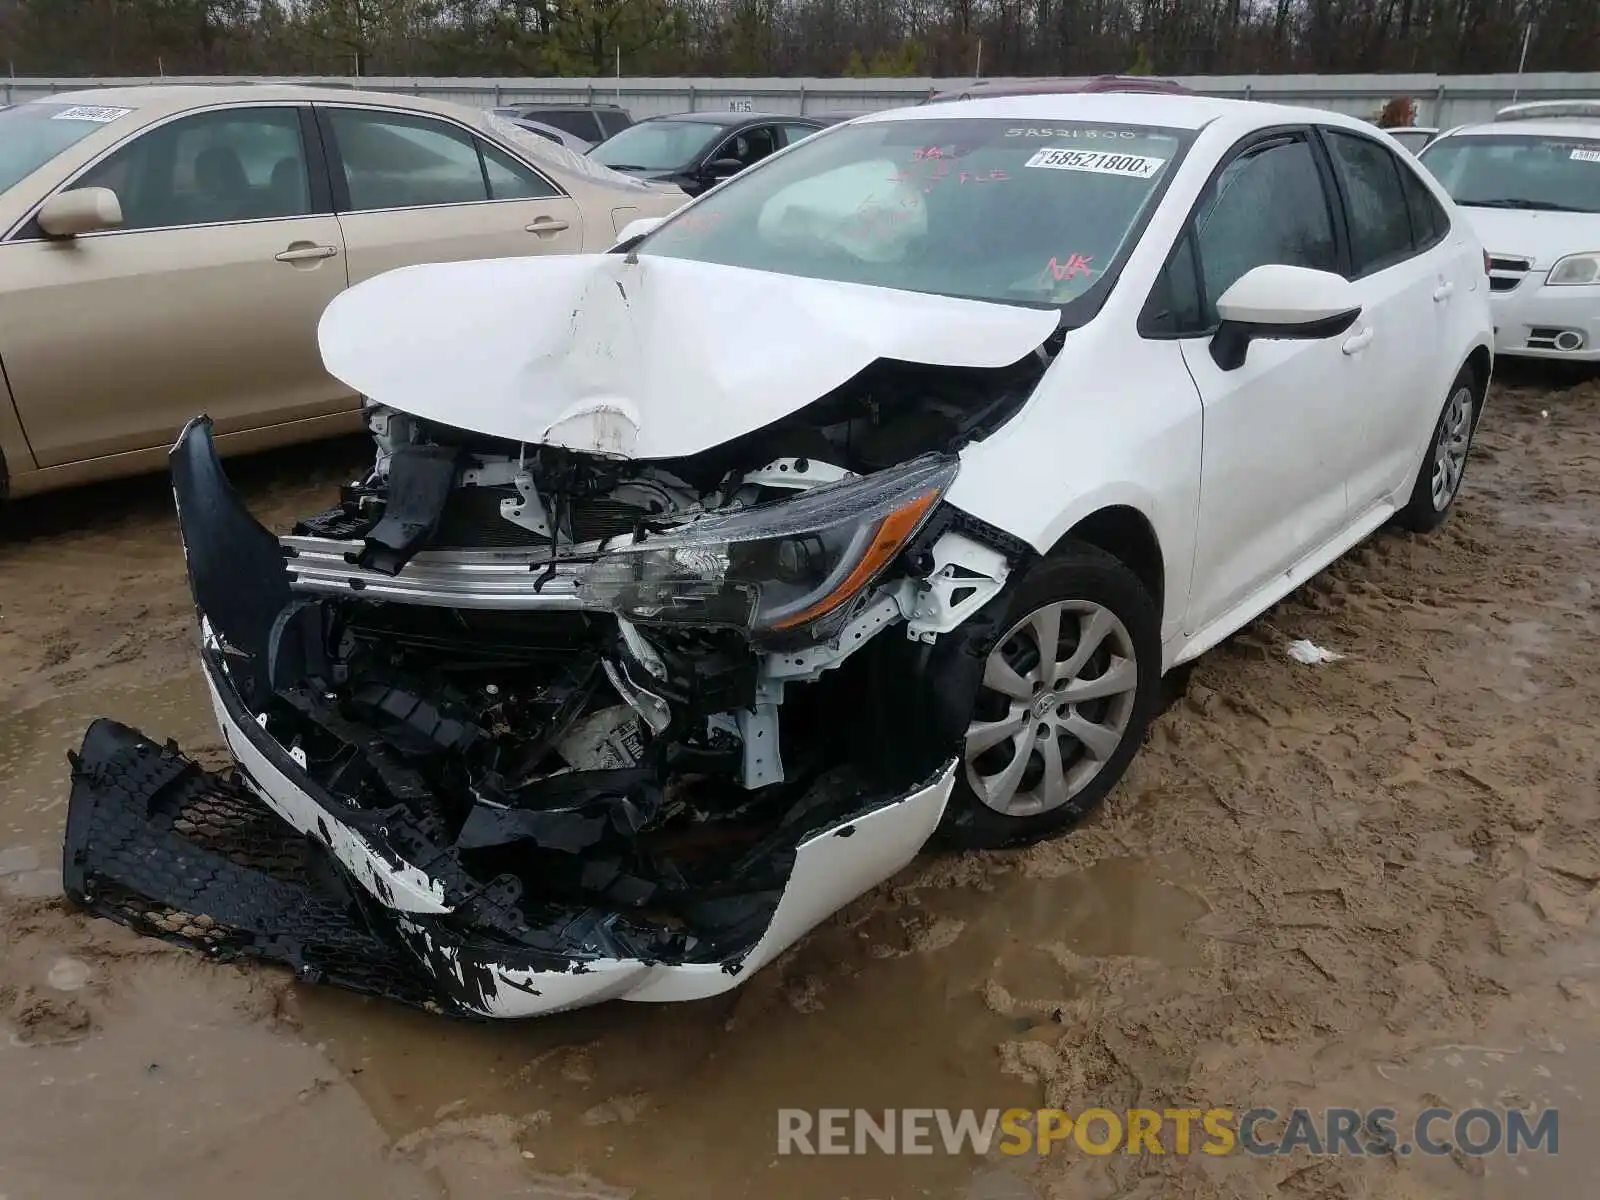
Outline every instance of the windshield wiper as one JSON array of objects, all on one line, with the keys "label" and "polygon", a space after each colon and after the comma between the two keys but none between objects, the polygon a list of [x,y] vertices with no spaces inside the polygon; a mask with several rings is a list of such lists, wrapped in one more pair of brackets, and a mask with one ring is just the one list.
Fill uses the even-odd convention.
[{"label": "windshield wiper", "polygon": [[1521,210],[1574,212],[1587,212],[1591,210],[1546,201],[1511,198],[1476,200],[1458,200],[1457,203],[1466,206]]},{"label": "windshield wiper", "polygon": [[611,164],[601,163],[606,166],[615,171],[637,171],[648,170],[649,168],[635,164]]}]

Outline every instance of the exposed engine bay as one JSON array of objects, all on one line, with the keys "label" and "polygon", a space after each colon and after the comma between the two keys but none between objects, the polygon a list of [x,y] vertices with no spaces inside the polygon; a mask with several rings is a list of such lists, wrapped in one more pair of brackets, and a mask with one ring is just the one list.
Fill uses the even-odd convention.
[{"label": "exposed engine bay", "polygon": [[[202,633],[202,662],[238,774],[215,776],[121,728],[98,723],[76,762],[66,881],[78,901],[158,936],[288,962],[304,974],[467,1015],[528,1015],[606,998],[671,999],[723,990],[849,899],[902,867],[937,827],[951,793],[977,676],[998,632],[1003,587],[1033,551],[940,501],[959,469],[959,448],[995,430],[1026,401],[1048,362],[1048,346],[1007,368],[950,368],[882,360],[803,411],[690,458],[640,461],[488,437],[373,405],[374,468],[331,509],[302,519],[280,540],[248,516],[225,479],[204,417],[190,424],[172,452],[173,483]],[[192,915],[219,903],[172,883],[159,895],[126,862],[184,835],[186,805],[231,811],[255,797],[285,821],[276,838],[304,836],[323,856],[183,844],[221,879],[362,930],[356,950],[345,933],[290,935],[237,899],[196,938]],[[118,815],[132,776],[166,781],[143,788],[140,823]],[[260,864],[296,860],[292,878]]]}]

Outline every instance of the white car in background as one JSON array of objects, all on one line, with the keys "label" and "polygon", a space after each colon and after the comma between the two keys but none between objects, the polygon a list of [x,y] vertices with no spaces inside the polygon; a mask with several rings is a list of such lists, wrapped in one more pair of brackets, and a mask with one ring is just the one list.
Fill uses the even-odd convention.
[{"label": "white car in background", "polygon": [[[517,1018],[618,998],[668,1002],[724,993],[928,845],[1010,847],[1059,833],[1103,802],[1140,749],[1165,672],[1203,653],[1389,521],[1432,530],[1452,509],[1490,375],[1492,334],[1481,246],[1439,185],[1366,123],[1327,112],[1182,95],[1050,93],[900,108],[825,130],[788,146],[605,254],[416,266],[357,284],[329,306],[318,335],[327,369],[369,398],[376,464],[337,506],[276,537],[253,519],[225,481],[205,418],[193,421],[172,452],[175,497],[201,629],[200,663],[239,776],[212,776],[128,727],[96,721],[75,761],[66,861],[68,894],[99,912],[191,944],[293,963],[299,971],[462,1013]],[[274,829],[308,869],[268,880]],[[254,812],[249,840],[215,837]]]},{"label": "white car in background", "polygon": [[1434,127],[1407,126],[1405,127],[1392,127],[1384,130],[1392,137],[1408,150],[1415,154],[1420,152],[1431,140],[1438,136],[1439,130]]},{"label": "white car in background", "polygon": [[1600,101],[1551,101],[1515,105],[1501,110],[1493,122],[1455,128],[1430,143],[1419,156],[1422,163],[1439,179],[1465,213],[1488,250],[1497,354],[1600,363]]}]

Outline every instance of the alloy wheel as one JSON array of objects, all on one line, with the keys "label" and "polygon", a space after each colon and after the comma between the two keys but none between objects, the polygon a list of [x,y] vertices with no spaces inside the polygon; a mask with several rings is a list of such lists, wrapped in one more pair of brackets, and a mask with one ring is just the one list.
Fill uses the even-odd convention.
[{"label": "alloy wheel", "polygon": [[1065,806],[1098,775],[1120,747],[1135,709],[1140,667],[1128,629],[1112,610],[1090,601],[1060,601],[1040,606],[1015,624],[990,653],[964,746],[967,782],[985,806],[1010,816],[1031,816]]},{"label": "alloy wheel", "polygon": [[1473,397],[1470,389],[1462,385],[1452,394],[1441,420],[1434,450],[1430,492],[1435,511],[1442,512],[1449,506],[1459,488],[1463,476],[1471,438],[1473,419]]}]

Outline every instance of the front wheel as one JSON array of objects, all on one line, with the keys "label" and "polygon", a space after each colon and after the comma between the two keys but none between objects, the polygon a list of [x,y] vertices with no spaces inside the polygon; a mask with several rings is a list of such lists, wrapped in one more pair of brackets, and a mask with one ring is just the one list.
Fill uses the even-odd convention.
[{"label": "front wheel", "polygon": [[1160,674],[1160,630],[1156,605],[1136,575],[1117,559],[1093,546],[1073,544],[1044,560],[1023,580],[1011,603],[1006,631],[988,655],[965,737],[963,760],[941,833],[946,842],[965,848],[994,848],[1031,843],[1068,827],[1098,806],[1122,777],[1142,741],[1156,707]]},{"label": "front wheel", "polygon": [[1477,382],[1472,368],[1464,366],[1451,385],[1408,501],[1396,516],[1396,521],[1402,528],[1419,533],[1431,532],[1443,523],[1459,493],[1475,428],[1478,409]]}]

